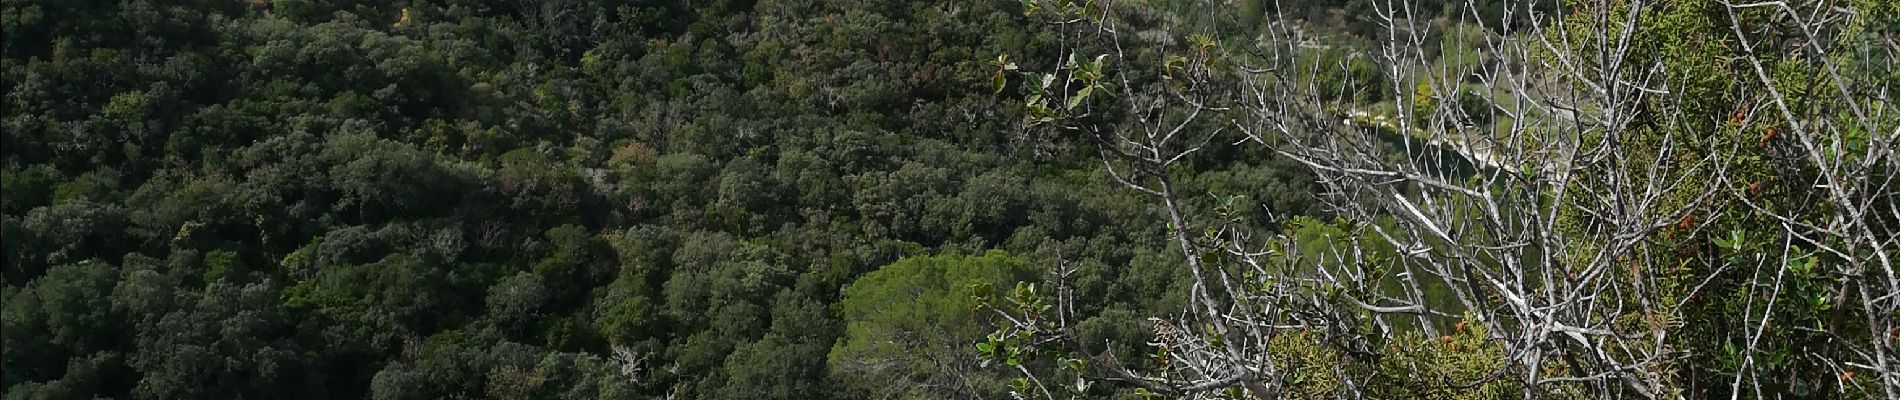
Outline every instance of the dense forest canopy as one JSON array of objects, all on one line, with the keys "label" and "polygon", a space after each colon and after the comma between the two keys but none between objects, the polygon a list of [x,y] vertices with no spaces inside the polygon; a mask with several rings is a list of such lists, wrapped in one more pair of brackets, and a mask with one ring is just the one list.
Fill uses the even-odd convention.
[{"label": "dense forest canopy", "polygon": [[[1882,1],[1799,1],[1826,18],[1694,2],[1279,0],[1200,1],[556,0],[0,0],[0,387],[6,399],[377,399],[1336,398],[1686,398],[1717,397],[1900,398],[1894,196],[1896,45],[1900,11]],[[1691,182],[1648,198],[1623,192],[1642,182]],[[1547,174],[1548,157],[1600,153],[1615,161],[1574,157],[1575,168]],[[1469,273],[1518,272],[1513,283],[1486,287]],[[1527,151],[1471,150],[1465,144],[1494,141]],[[1655,344],[1596,344],[1640,335]]]},{"label": "dense forest canopy", "polygon": [[[1063,258],[1087,267],[1092,311],[1133,318],[1168,310],[1176,256],[1146,239],[1161,233],[1155,210],[1112,186],[1070,139],[1030,137],[1021,126],[1020,96],[994,96],[987,62],[999,55],[1052,55],[1053,32],[1025,18],[1020,2],[649,1],[5,1],[3,129],[4,360],[6,398],[649,398],[858,398],[891,390],[892,382],[843,379],[829,361],[847,354],[847,294],[883,291],[852,280],[909,256],[1005,251],[1033,266]],[[1205,187],[1253,195],[1279,209],[1310,213],[1311,178],[1263,156],[1230,154],[1255,160],[1250,166],[1200,176]],[[966,350],[975,337],[942,343],[933,355]]]}]

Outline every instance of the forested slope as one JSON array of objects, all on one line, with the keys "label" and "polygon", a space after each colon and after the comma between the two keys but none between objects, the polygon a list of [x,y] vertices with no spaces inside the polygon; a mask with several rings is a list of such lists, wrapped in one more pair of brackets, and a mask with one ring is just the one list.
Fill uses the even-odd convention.
[{"label": "forested slope", "polygon": [[[1009,265],[1076,264],[1091,315],[1106,313],[1101,333],[1135,345],[1146,339],[1140,318],[1178,308],[1176,255],[1162,247],[1160,211],[1112,185],[1080,138],[1036,136],[1022,127],[1021,94],[990,90],[997,55],[1052,59],[1058,38],[1013,1],[402,1],[371,4],[325,0],[229,1],[9,1],[4,2],[0,179],[5,288],[0,365],[7,399],[378,398],[859,398],[935,377],[898,373],[890,380],[852,379],[834,353],[853,307],[837,305],[852,280],[903,257],[1005,250]],[[1196,178],[1199,186],[1248,195],[1282,213],[1311,213],[1312,177],[1262,156],[1229,151],[1209,156],[1258,162]],[[930,351],[973,361],[967,337]],[[853,349],[843,356],[888,357],[908,349]],[[984,385],[944,393],[1001,395],[1002,385]],[[1013,279],[1041,278],[1038,267]],[[925,311],[967,315],[975,309]]]},{"label": "forested slope", "polygon": [[1888,1],[1129,0],[1125,1],[629,0],[0,0],[0,397],[7,399],[765,399],[1402,398],[1469,399],[1900,398],[1900,106],[1900,6]]}]

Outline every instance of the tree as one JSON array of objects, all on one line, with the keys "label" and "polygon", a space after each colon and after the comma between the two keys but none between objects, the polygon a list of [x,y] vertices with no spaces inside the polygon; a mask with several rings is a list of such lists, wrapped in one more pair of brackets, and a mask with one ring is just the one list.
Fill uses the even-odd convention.
[{"label": "tree", "polygon": [[[289,325],[269,282],[238,285],[225,281],[213,282],[196,296],[182,296],[176,307],[161,316],[149,315],[138,322],[137,352],[128,355],[127,364],[138,371],[140,377],[132,391],[133,397],[147,399],[225,397],[247,397],[282,391],[297,394],[292,398],[321,398],[326,392],[294,342],[272,333],[284,331]],[[127,290],[123,301],[136,301],[139,297],[170,294],[149,292],[152,288]],[[147,274],[140,283],[164,285]],[[120,307],[140,307],[128,304]]]},{"label": "tree", "polygon": [[502,280],[490,288],[486,299],[489,316],[506,332],[530,332],[534,322],[541,320],[544,307],[548,301],[549,293],[540,277],[531,273],[523,272]]},{"label": "tree", "polygon": [[[1713,394],[1826,392],[1853,397],[1900,398],[1892,347],[1900,280],[1894,279],[1893,177],[1900,120],[1886,115],[1891,99],[1868,78],[1897,54],[1891,43],[1874,39],[1895,11],[1887,3],[1853,2],[1819,15],[1790,4],[1575,4],[1559,19],[1536,19],[1519,31],[1508,21],[1465,21],[1504,29],[1480,45],[1492,62],[1446,68],[1424,58],[1428,28],[1412,18],[1413,1],[1373,5],[1362,16],[1379,25],[1376,88],[1431,87],[1433,113],[1393,106],[1397,114],[1367,118],[1354,112],[1389,96],[1347,97],[1298,55],[1309,53],[1294,21],[1268,21],[1262,40],[1225,45],[1202,35],[1168,58],[1166,84],[1150,84],[1129,77],[1140,63],[1119,49],[1152,45],[1151,37],[1124,35],[1133,6],[1086,8],[1055,2],[1035,9],[1082,40],[1106,41],[1119,51],[1101,53],[1123,72],[1106,76],[1096,64],[1062,63],[1041,84],[1043,123],[1092,139],[1116,181],[1151,198],[1168,214],[1168,236],[1193,279],[1181,317],[1155,319],[1157,362],[1130,365],[1133,355],[1089,353],[1061,312],[1001,308],[1017,322],[998,331],[1010,353],[1047,351],[1090,358],[1095,377],[1169,395],[1274,397],[1310,393],[1313,372],[1343,388],[1326,396],[1375,398],[1417,392],[1401,370],[1444,372],[1442,388],[1479,388],[1502,397],[1675,398]],[[1259,146],[1303,165],[1319,177],[1326,207],[1346,221],[1319,247],[1301,246],[1292,232],[1258,231],[1236,217],[1243,203],[1223,199],[1216,207],[1195,207],[1181,195],[1180,172],[1201,152],[1220,143]],[[1477,93],[1513,124],[1475,131],[1466,128],[1466,94]],[[1056,311],[1076,302],[1060,278],[1052,290],[1013,293],[1011,304],[1048,304]],[[1014,386],[1018,396],[1083,396],[1089,389],[1047,385],[1026,369],[1030,383]],[[1117,82],[1116,101],[1079,101],[1102,81]],[[1290,336],[1316,337],[1322,352],[1289,351],[1281,341]],[[1771,321],[1814,325],[1791,334],[1768,334]],[[1719,309],[1743,318],[1708,321]],[[1316,360],[1340,365],[1330,370],[1308,368]],[[1309,355],[1336,352],[1361,361]]]},{"label": "tree", "polygon": [[978,298],[999,296],[1020,283],[1032,281],[1036,274],[1022,260],[994,251],[978,256],[945,255],[907,258],[864,275],[850,285],[840,303],[845,323],[845,333],[829,356],[834,372],[852,392],[883,398],[986,398],[997,394],[999,381],[995,375],[982,372],[968,344],[981,342],[993,315],[976,313]]},{"label": "tree", "polygon": [[771,314],[772,326],[766,335],[758,341],[739,346],[725,361],[726,381],[709,397],[726,398],[799,399],[831,395],[834,391],[826,374],[825,353],[832,349],[832,338],[836,336],[828,311],[815,302],[803,298],[789,291],[781,291],[776,297]]}]

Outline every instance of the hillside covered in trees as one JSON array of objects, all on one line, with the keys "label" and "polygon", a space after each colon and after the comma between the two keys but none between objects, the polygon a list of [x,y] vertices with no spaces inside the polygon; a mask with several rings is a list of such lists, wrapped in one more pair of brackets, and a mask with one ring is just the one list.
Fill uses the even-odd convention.
[{"label": "hillside covered in trees", "polygon": [[320,399],[1559,398],[1900,398],[1900,282],[1895,195],[1899,10],[1883,1],[1802,1],[1808,15],[1766,7],[1538,1],[590,0],[121,0],[0,0],[0,387],[5,399]]},{"label": "hillside covered in trees", "polygon": [[[1012,1],[920,2],[709,1],[691,2],[434,0],[369,4],[335,1],[10,1],[5,2],[4,121],[4,383],[7,398],[378,398],[861,398],[897,383],[855,380],[857,345],[840,343],[854,307],[907,307],[967,320],[975,308],[939,310],[896,293],[870,304],[840,304],[851,281],[905,257],[1005,251],[1008,265],[1038,265],[1062,258],[1085,266],[1095,309],[1143,315],[1167,311],[1177,257],[1147,238],[1162,234],[1157,211],[1110,185],[1075,139],[1029,137],[1018,100],[991,92],[989,62],[1001,54],[1051,56],[1056,38]],[[1310,212],[1311,177],[1262,157],[1253,167],[1204,174],[1201,187],[1251,193],[1280,210]],[[975,358],[967,343],[931,342],[943,362]],[[867,358],[907,355],[902,349],[865,348]],[[968,390],[999,394],[1004,386],[970,383]],[[1007,277],[1038,278],[1033,268]]]}]

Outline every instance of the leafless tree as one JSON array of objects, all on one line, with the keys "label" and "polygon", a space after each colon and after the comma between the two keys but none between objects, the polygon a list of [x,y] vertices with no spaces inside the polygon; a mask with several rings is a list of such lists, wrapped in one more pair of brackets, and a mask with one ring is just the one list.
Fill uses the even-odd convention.
[{"label": "leafless tree", "polygon": [[[1726,3],[1713,6],[1726,20],[1741,51],[1733,60],[1753,75],[1733,114],[1716,116],[1736,132],[1768,129],[1762,138],[1707,132],[1709,115],[1697,115],[1677,72],[1654,57],[1638,57],[1664,3],[1648,2],[1543,10],[1505,2],[1505,16],[1531,14],[1523,27],[1485,20],[1468,4],[1454,18],[1486,27],[1484,34],[1460,34],[1425,19],[1410,0],[1374,1],[1381,43],[1369,56],[1382,68],[1379,85],[1398,105],[1383,113],[1332,95],[1317,76],[1348,66],[1314,60],[1304,24],[1270,8],[1258,38],[1187,39],[1161,66],[1131,65],[1123,41],[1162,45],[1126,22],[1136,8],[1112,3],[1037,2],[1035,9],[1064,32],[1065,57],[1052,74],[1029,74],[1031,120],[1090,140],[1117,183],[1156,199],[1169,221],[1169,245],[1179,251],[1191,280],[1190,307],[1178,316],[1153,318],[1164,366],[1144,369],[1127,365],[1140,356],[1097,353],[1090,343],[1074,343],[1072,302],[1059,268],[1051,313],[1029,308],[999,310],[1014,322],[1004,333],[1038,337],[1036,344],[1063,342],[1093,359],[1100,378],[1157,393],[1203,398],[1238,388],[1256,398],[1276,398],[1287,389],[1291,358],[1268,350],[1278,335],[1312,332],[1347,354],[1378,355],[1374,343],[1413,329],[1430,338],[1461,318],[1480,325],[1506,366],[1458,388],[1504,379],[1518,384],[1522,397],[1681,398],[1693,395],[1678,372],[1686,355],[1720,349],[1677,348],[1687,304],[1717,278],[1745,276],[1745,325],[1721,334],[1745,344],[1727,392],[1764,397],[1756,348],[1781,301],[1784,276],[1819,255],[1830,287],[1863,332],[1826,332],[1844,358],[1814,354],[1844,376],[1828,391],[1900,399],[1900,361],[1894,357],[1900,290],[1893,259],[1900,254],[1900,205],[1894,195],[1900,120],[1890,96],[1898,51],[1884,15],[1860,7],[1879,3],[1826,1]],[[1177,194],[1179,165],[1209,146],[1257,146],[1304,165],[1319,177],[1328,211],[1355,223],[1336,246],[1303,254],[1286,235],[1254,231],[1221,208],[1196,212]],[[1688,275],[1681,263],[1693,259],[1657,238],[1726,235],[1709,221],[1771,219],[1772,250],[1751,257],[1716,260]],[[1737,170],[1771,146],[1790,173],[1784,189],[1812,194],[1814,208],[1793,210],[1756,201],[1761,182],[1748,182]],[[1825,71],[1817,85],[1787,89],[1766,53]],[[1779,49],[1744,30],[1744,12],[1774,20],[1797,35]],[[1364,397],[1367,375],[1335,369],[1346,397]],[[1440,46],[1477,49],[1472,62],[1434,62]],[[1159,83],[1130,82],[1126,69],[1162,68]],[[1091,40],[1105,51],[1094,59],[1078,50]],[[1040,378],[1032,396],[1057,397]]]}]

